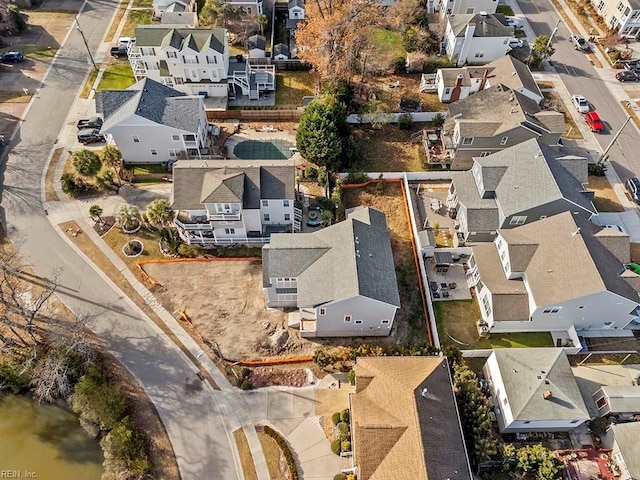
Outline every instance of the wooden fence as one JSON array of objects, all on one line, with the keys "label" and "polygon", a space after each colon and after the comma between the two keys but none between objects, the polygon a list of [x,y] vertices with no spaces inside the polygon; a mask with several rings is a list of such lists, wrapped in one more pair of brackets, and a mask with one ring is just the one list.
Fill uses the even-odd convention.
[{"label": "wooden fence", "polygon": [[210,120],[237,119],[243,121],[276,121],[287,122],[285,121],[298,122],[300,119],[301,111],[289,109],[284,110],[238,110],[216,111],[207,111],[207,119]]}]

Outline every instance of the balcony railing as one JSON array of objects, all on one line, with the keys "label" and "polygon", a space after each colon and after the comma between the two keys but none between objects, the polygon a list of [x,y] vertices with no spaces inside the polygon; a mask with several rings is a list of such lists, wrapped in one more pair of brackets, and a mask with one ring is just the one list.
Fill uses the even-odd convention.
[{"label": "balcony railing", "polygon": [[185,230],[212,230],[211,223],[185,222],[175,219],[174,221],[177,226]]},{"label": "balcony railing", "polygon": [[214,221],[217,220],[241,220],[241,213],[239,212],[237,213],[223,213],[209,214],[207,218]]}]

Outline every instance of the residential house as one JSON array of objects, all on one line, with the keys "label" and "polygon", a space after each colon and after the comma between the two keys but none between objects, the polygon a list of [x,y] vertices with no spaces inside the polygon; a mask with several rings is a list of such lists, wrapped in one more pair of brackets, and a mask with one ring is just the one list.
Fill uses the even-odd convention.
[{"label": "residential house", "polygon": [[289,320],[299,323],[301,336],[308,337],[365,336],[385,336],[391,334],[395,313],[401,307],[388,228],[385,215],[375,208],[359,207],[348,211],[346,220],[312,233],[286,234],[274,234],[262,250],[263,266],[263,287],[269,307],[284,308],[298,308],[298,313]]},{"label": "residential house", "polygon": [[630,237],[613,229],[599,227],[580,215],[564,212],[516,228],[500,229],[494,242],[474,245],[468,265],[467,277],[469,286],[475,290],[482,316],[481,322],[488,327],[489,332],[532,332],[536,331],[569,332],[571,336],[596,334],[610,336],[632,335],[633,330],[640,329],[640,306],[639,302],[640,276],[624,267],[630,260]]},{"label": "residential house", "polygon": [[247,50],[250,58],[265,58],[266,48],[266,38],[261,35],[252,35],[247,40]]},{"label": "residential house", "polygon": [[170,204],[176,213],[175,224],[182,240],[187,244],[204,246],[236,244],[248,244],[261,245],[269,240],[269,236],[274,232],[291,232],[299,230],[301,212],[294,207],[295,191],[295,167],[291,160],[267,161],[212,161],[190,160],[176,162],[173,166],[173,182]]},{"label": "residential house", "polygon": [[444,39],[444,46],[446,54],[455,61],[457,66],[469,64],[484,64],[505,56],[510,49],[508,41],[514,37],[514,27],[505,25],[503,21],[495,15],[484,12],[475,14],[453,14],[448,16]]},{"label": "residential house", "polygon": [[636,480],[640,479],[640,448],[638,448],[640,440],[640,422],[625,423],[612,425],[608,428],[606,435],[602,439],[603,446],[612,449],[612,456],[620,470],[620,476],[615,478],[622,480]]},{"label": "residential house", "polygon": [[288,20],[303,20],[305,17],[305,5],[304,0],[290,0],[288,3]]},{"label": "residential house", "polygon": [[604,21],[610,29],[618,31],[619,35],[629,38],[638,38],[640,35],[640,0],[590,0],[599,16],[601,16]]},{"label": "residential house", "polygon": [[190,27],[198,27],[199,23],[198,20],[198,16],[196,12],[177,12],[165,11],[162,15],[161,24],[166,27],[175,27],[179,28]]},{"label": "residential house", "polygon": [[432,163],[450,164],[452,170],[467,170],[471,168],[475,157],[484,157],[531,139],[539,139],[543,144],[556,145],[564,131],[564,116],[560,111],[544,110],[533,100],[519,91],[512,90],[500,84],[487,88],[461,100],[449,104],[447,118],[439,135],[432,142],[429,136],[424,138],[428,161]]},{"label": "residential house", "polygon": [[359,357],[354,367],[356,375],[356,391],[349,396],[352,438],[353,461],[358,480],[385,480],[408,479],[415,480],[442,479],[469,480],[473,478],[469,463],[452,385],[447,359],[443,357]]},{"label": "residential house", "polygon": [[286,44],[280,43],[273,46],[273,60],[278,61],[285,61],[289,59],[289,48]]},{"label": "residential house", "polygon": [[227,79],[229,67],[229,50],[225,28],[176,28],[144,25],[136,28],[136,43],[129,46],[129,59],[136,79],[149,78],[189,95],[201,95],[220,99],[225,108],[228,88]]},{"label": "residential house", "polygon": [[560,348],[508,348],[493,350],[483,368],[484,374],[488,381],[491,394],[490,404],[498,422],[500,433],[541,432],[568,432],[589,421],[590,417],[565,352]]},{"label": "residential house", "polygon": [[439,13],[440,17],[444,19],[447,15],[464,14],[473,14],[482,12],[486,12],[490,14],[496,13],[498,4],[498,0],[427,0],[427,9],[429,13]]},{"label": "residential house", "polygon": [[115,143],[127,163],[159,163],[175,161],[179,157],[207,153],[210,142],[208,127],[202,96],[191,96],[161,84],[146,77],[125,90],[104,90],[96,92],[95,99],[96,111],[105,119],[100,131],[107,136],[110,143]]},{"label": "residential house", "polygon": [[454,102],[465,98],[474,93],[493,86],[500,85],[509,90],[516,91],[529,98],[539,104],[544,98],[528,66],[511,55],[506,55],[481,67],[463,67],[438,69],[435,79],[439,100],[444,103]]},{"label": "residential house", "polygon": [[161,19],[164,12],[197,12],[197,4],[196,0],[153,0],[152,4],[154,17]]},{"label": "residential house", "polygon": [[224,0],[224,3],[228,4],[232,6],[236,9],[247,15],[254,16],[259,14],[263,14],[263,0]]},{"label": "residential house", "polygon": [[569,211],[588,220],[598,213],[592,202],[593,192],[585,189],[588,178],[588,159],[561,154],[536,139],[532,139],[488,156],[474,158],[472,170],[452,173],[452,180],[447,199],[449,214],[455,217],[458,229],[458,242],[466,243],[493,241],[499,229],[508,229]]},{"label": "residential house", "polygon": [[634,419],[634,415],[640,415],[640,388],[637,386],[603,386],[592,395],[597,408],[599,416],[614,415],[623,419]]}]

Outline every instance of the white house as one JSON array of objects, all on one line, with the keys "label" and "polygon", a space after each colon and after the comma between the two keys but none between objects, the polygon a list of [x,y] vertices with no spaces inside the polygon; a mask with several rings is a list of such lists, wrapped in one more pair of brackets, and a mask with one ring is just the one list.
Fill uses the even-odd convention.
[{"label": "white house", "polygon": [[612,454],[613,458],[620,469],[620,476],[615,478],[622,480],[636,480],[640,478],[640,451],[639,447],[640,437],[640,421],[620,424],[612,425],[607,429],[607,433],[602,439],[603,447],[612,449]]},{"label": "white house", "polygon": [[106,90],[95,92],[96,111],[105,119],[100,131],[121,150],[125,163],[158,163],[174,161],[178,158],[208,152],[210,141],[207,130],[207,121],[202,96],[190,96],[148,78],[140,81],[125,90]]},{"label": "white house", "polygon": [[[640,329],[640,307],[639,303],[640,276],[624,267],[630,260],[630,237],[612,229],[600,227],[572,212],[565,212],[514,228],[499,230],[494,243],[475,244],[467,273],[468,285],[475,289],[483,320],[491,332],[576,331],[578,335],[631,336],[636,329]],[[526,217],[512,217],[513,226],[526,221]]]},{"label": "white house", "polygon": [[161,19],[164,12],[197,12],[197,4],[196,0],[153,0],[152,5],[154,12],[154,17]]},{"label": "white house", "polygon": [[190,160],[176,162],[173,167],[173,179],[171,201],[172,208],[176,213],[175,224],[182,240],[189,244],[203,246],[233,244],[237,243],[259,245],[269,241],[269,236],[275,232],[288,232],[299,231],[302,212],[294,207],[295,191],[295,170],[293,160],[265,161],[208,161]]},{"label": "white house", "polygon": [[272,54],[273,56],[273,60],[278,61],[285,61],[289,59],[289,48],[286,44],[280,43],[274,46]]},{"label": "white house", "polygon": [[261,35],[252,35],[247,40],[247,50],[250,58],[265,58],[266,46],[266,38]]},{"label": "white house", "polygon": [[347,218],[343,221],[312,233],[286,234],[273,234],[269,244],[263,247],[263,287],[269,307],[284,308],[298,308],[297,315],[290,317],[290,325],[294,322],[298,323],[302,337],[377,336],[386,336],[391,333],[395,314],[400,305],[400,301],[390,240],[385,215],[378,210],[368,207],[359,207],[347,212]]},{"label": "white house", "polygon": [[447,15],[460,14],[473,14],[483,12],[491,14],[496,12],[498,4],[498,0],[427,0],[427,9],[429,13],[438,13],[444,19]]},{"label": "white house", "polygon": [[603,19],[609,28],[617,30],[620,36],[632,38],[638,38],[640,35],[640,1],[636,0],[591,0],[591,4],[595,7],[596,11]]},{"label": "white house", "polygon": [[290,0],[288,3],[288,15],[289,19],[296,20],[301,20],[305,18],[305,5],[304,0]]},{"label": "white house", "polygon": [[149,78],[189,95],[202,95],[221,99],[226,108],[227,88],[227,80],[229,65],[229,51],[226,30],[218,28],[180,28],[149,26],[138,26],[136,30],[136,43],[129,46],[129,58],[135,79]]},{"label": "white house", "polygon": [[448,103],[463,99],[472,94],[496,85],[501,85],[507,89],[519,92],[539,104],[544,98],[528,66],[511,55],[506,55],[481,67],[467,66],[463,67],[438,69],[436,74],[435,81],[439,100],[444,103]]},{"label": "white house", "polygon": [[222,0],[227,4],[231,5],[236,9],[244,13],[244,14],[254,16],[259,14],[263,14],[263,0]]},{"label": "white house", "polygon": [[596,405],[599,416],[614,415],[624,419],[634,419],[635,414],[640,417],[640,390],[639,386],[603,386],[593,394],[593,398]]},{"label": "white house", "polygon": [[501,433],[537,432],[568,432],[589,421],[590,417],[564,350],[560,348],[508,348],[494,350],[483,367],[484,374],[488,381],[491,394],[490,404],[494,413]]},{"label": "white house", "polygon": [[445,31],[444,43],[446,54],[455,61],[457,66],[468,64],[484,64],[505,56],[510,49],[509,41],[514,35],[514,28],[504,24],[494,15],[483,12],[476,14],[456,14],[447,16],[447,25]]}]

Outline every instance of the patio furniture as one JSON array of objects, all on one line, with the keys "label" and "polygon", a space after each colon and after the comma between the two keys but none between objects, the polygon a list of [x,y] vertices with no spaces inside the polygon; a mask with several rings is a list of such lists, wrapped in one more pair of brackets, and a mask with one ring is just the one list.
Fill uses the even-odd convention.
[{"label": "patio furniture", "polygon": [[449,291],[444,290],[443,292],[442,290],[442,297],[444,298],[448,298],[450,295]]},{"label": "patio furniture", "polygon": [[429,281],[429,286],[432,291],[436,291],[438,289],[438,285],[437,282],[433,281],[431,281],[430,283]]},{"label": "patio furniture", "polygon": [[441,208],[441,202],[436,198],[432,198],[431,201],[431,210],[434,212],[439,212]]},{"label": "patio furniture", "polygon": [[448,289],[448,287],[447,283],[443,283],[445,282],[441,283],[440,282],[440,287],[443,291],[444,290]]},{"label": "patio furniture", "polygon": [[451,289],[452,290],[457,288],[457,283],[453,282],[452,282],[448,284],[449,289]]},{"label": "patio furniture", "polygon": [[440,294],[437,292],[433,292],[433,298],[441,298]]},{"label": "patio furniture", "polygon": [[452,258],[452,254],[449,252],[440,252],[436,251],[434,254],[435,263],[438,268],[444,267],[448,269],[448,267],[452,262],[453,264]]},{"label": "patio furniture", "polygon": [[317,210],[311,210],[308,212],[308,216],[309,220],[318,220],[320,216],[320,212]]}]

